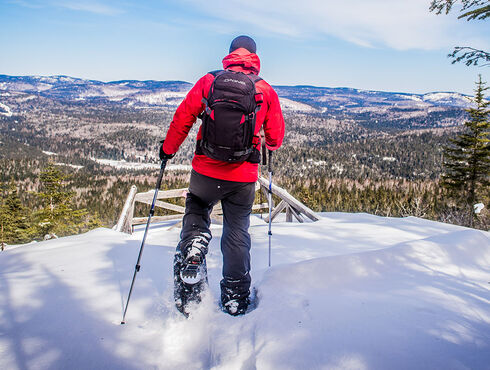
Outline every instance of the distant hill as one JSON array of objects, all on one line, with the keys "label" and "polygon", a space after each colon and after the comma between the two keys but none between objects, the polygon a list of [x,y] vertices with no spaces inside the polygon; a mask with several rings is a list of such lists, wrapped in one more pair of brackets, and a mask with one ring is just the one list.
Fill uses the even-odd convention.
[{"label": "distant hill", "polygon": [[[106,82],[76,78],[67,76],[16,76],[0,75],[0,92],[19,92],[38,95],[49,98],[73,101],[94,100],[103,100],[117,102],[130,105],[176,106],[182,99],[193,84],[182,81],[159,81],[149,80],[145,81],[129,80]],[[396,107],[400,109],[424,109],[432,107],[442,107],[465,108],[471,106],[467,95],[454,92],[432,92],[425,94],[415,94],[362,90],[350,88],[337,88],[306,86],[274,86],[280,97],[288,100],[283,100],[284,110],[311,113],[323,113],[328,110],[334,111],[349,110],[363,108],[381,108]],[[302,104],[294,104],[290,102],[296,102]]]},{"label": "distant hill", "polygon": [[185,95],[192,85],[188,83],[180,81],[139,81],[129,80],[109,82],[104,82],[92,80],[87,80],[65,76],[14,76],[0,75],[0,91],[13,92],[19,92],[39,95],[47,98],[74,101],[93,100],[124,101],[126,103],[136,103],[164,105],[171,104],[176,100],[180,101]]},{"label": "distant hill", "polygon": [[450,107],[466,108],[471,105],[469,96],[454,92],[434,92],[423,94],[416,94],[362,90],[350,88],[336,88],[305,86],[274,86],[279,96],[321,108],[334,109],[341,109],[359,107],[387,107],[396,106],[400,108],[418,108],[437,107],[441,106]]}]

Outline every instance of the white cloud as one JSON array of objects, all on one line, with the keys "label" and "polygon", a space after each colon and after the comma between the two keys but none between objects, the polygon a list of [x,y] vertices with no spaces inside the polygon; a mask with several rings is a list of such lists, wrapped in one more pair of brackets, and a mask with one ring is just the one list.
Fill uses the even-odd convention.
[{"label": "white cloud", "polygon": [[8,3],[13,4],[24,7],[34,9],[39,9],[44,7],[44,6],[40,1],[18,0],[11,0],[6,3]]},{"label": "white cloud", "polygon": [[124,12],[120,9],[112,6],[97,2],[68,2],[59,2],[55,5],[65,8],[78,11],[83,11],[103,15],[108,15],[112,16],[117,15]]},{"label": "white cloud", "polygon": [[100,2],[92,1],[85,1],[81,2],[73,1],[62,1],[40,0],[11,0],[10,3],[18,5],[23,7],[35,9],[39,9],[49,7],[59,7],[77,11],[81,11],[93,13],[103,15],[108,15],[112,16],[124,13],[122,9]]},{"label": "white cloud", "polygon": [[473,28],[468,26],[468,22],[457,20],[456,14],[438,15],[429,12],[430,0],[299,0],[248,0],[244,2],[240,0],[208,0],[204,2],[200,0],[186,0],[192,7],[220,19],[225,22],[242,24],[252,28],[255,34],[257,30],[295,37],[309,37],[320,34],[333,36],[366,47],[387,47],[400,50],[415,49],[434,49],[445,48],[458,44],[469,44],[470,40],[484,46],[489,41],[470,33]]}]

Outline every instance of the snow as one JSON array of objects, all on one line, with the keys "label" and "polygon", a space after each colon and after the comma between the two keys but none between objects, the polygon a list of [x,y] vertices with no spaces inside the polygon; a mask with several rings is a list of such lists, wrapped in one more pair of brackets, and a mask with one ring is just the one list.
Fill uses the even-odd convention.
[{"label": "snow", "polygon": [[[5,104],[1,103],[0,104],[0,115],[4,115],[8,117],[11,117],[13,114],[10,107]],[[2,109],[3,111],[3,112],[1,111]]]},{"label": "snow", "polygon": [[39,98],[38,96],[32,95],[27,95],[27,94],[16,98],[16,101],[20,103],[21,102],[26,102],[31,100],[35,100]]},{"label": "snow", "polygon": [[458,93],[440,92],[435,92],[433,93],[428,93],[423,95],[423,99],[425,100],[440,101],[440,100],[444,101],[450,99],[464,99],[463,95]]},{"label": "snow", "polygon": [[59,81],[64,82],[69,82],[74,83],[75,81],[75,79],[70,77],[64,76],[60,76],[59,79]]},{"label": "snow", "polygon": [[392,157],[383,157],[382,160],[385,161],[392,162],[396,161],[396,158]]},{"label": "snow", "polygon": [[43,82],[47,83],[54,84],[58,82],[58,78],[55,76],[42,76],[36,75],[31,77],[34,79],[36,79]]},{"label": "snow", "polygon": [[126,87],[112,86],[95,86],[97,87],[92,87],[88,90],[80,94],[79,98],[105,97],[116,101],[121,100],[125,98],[138,91],[138,90],[131,89]]},{"label": "snow", "polygon": [[427,93],[422,96],[424,102],[429,102],[435,104],[442,105],[464,107],[468,107],[472,106],[472,102],[469,97],[458,93],[442,92],[436,92],[432,93]]},{"label": "snow", "polygon": [[[161,164],[149,163],[128,162],[125,160],[111,160],[107,159],[89,158],[92,160],[102,165],[107,165],[119,169],[141,170],[146,169],[159,169]],[[170,171],[174,170],[175,171],[179,170],[184,171],[190,171],[193,167],[190,165],[174,164],[176,165],[167,165],[165,169]]]},{"label": "snow", "polygon": [[407,99],[418,102],[422,102],[422,98],[419,96],[415,95],[401,94],[397,94],[396,96],[403,99]]},{"label": "snow", "polygon": [[243,317],[230,317],[217,308],[221,274],[220,225],[212,225],[213,238],[208,256],[209,289],[201,304],[187,320],[173,308],[171,265],[180,230],[170,222],[153,225],[150,229],[124,326],[120,322],[139,249],[144,227],[140,226],[132,236],[101,228],[82,235],[20,246],[0,253],[0,369],[92,369],[96,368],[129,369],[490,369],[490,233],[414,218],[386,218],[364,214],[324,213],[320,222],[300,224],[277,221],[272,226],[272,268],[268,268],[268,225],[253,215],[250,230],[252,238],[252,278],[259,297],[258,307]]},{"label": "snow", "polygon": [[43,151],[41,152],[47,155],[52,156],[56,155],[58,154],[53,152],[47,151]]},{"label": "snow", "polygon": [[335,171],[339,174],[342,174],[344,170],[343,166],[342,164],[334,163],[331,167],[331,169]]},{"label": "snow", "polygon": [[292,112],[299,112],[308,113],[317,112],[317,110],[311,106],[306,104],[305,104],[285,98],[279,98],[279,99],[282,110]]},{"label": "snow", "polygon": [[63,163],[59,162],[60,163],[55,163],[55,165],[61,166],[65,166],[73,168],[78,170],[79,169],[83,168],[85,166],[79,165],[75,165],[67,163]]},{"label": "snow", "polygon": [[127,86],[101,86],[100,90],[104,96],[112,98],[120,98],[122,99],[128,96],[139,92],[139,90],[126,87]]},{"label": "snow", "polygon": [[481,213],[481,212],[484,208],[485,207],[483,203],[476,203],[478,204],[474,204],[474,213],[477,214]]},{"label": "snow", "polygon": [[310,158],[308,160],[307,158],[307,163],[312,164],[316,166],[323,166],[327,165],[327,162],[323,160],[315,161],[314,159]]},{"label": "snow", "polygon": [[185,97],[187,92],[158,91],[157,92],[153,92],[136,96],[135,99],[140,102],[145,103],[152,105],[165,105],[178,106]]}]

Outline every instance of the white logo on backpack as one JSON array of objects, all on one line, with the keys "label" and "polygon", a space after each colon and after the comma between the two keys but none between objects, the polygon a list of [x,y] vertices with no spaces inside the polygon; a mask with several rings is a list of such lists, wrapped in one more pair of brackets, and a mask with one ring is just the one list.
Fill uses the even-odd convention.
[{"label": "white logo on backpack", "polygon": [[227,78],[222,81],[226,83],[231,82],[238,83],[244,85],[245,85],[247,84],[243,81],[238,80],[229,78]]}]

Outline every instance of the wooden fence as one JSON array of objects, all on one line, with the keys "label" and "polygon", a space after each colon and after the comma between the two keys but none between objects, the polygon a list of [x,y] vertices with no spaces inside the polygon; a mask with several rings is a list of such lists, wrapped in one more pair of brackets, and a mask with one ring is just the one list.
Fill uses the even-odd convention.
[{"label": "wooden fence", "polygon": [[[293,222],[293,217],[299,222],[304,222],[305,217],[313,221],[319,220],[319,216],[309,208],[290,195],[286,190],[276,185],[272,184],[272,194],[278,197],[281,201],[276,205],[272,201],[272,221],[279,214],[284,211],[286,212],[286,222]],[[133,185],[131,188],[117,224],[114,228],[117,231],[128,233],[132,233],[133,226],[147,223],[147,217],[134,217],[134,210],[136,202],[151,205],[154,194],[154,190],[137,194],[137,188]],[[151,222],[157,222],[179,219],[183,218],[185,211],[185,207],[177,205],[164,201],[165,199],[180,198],[185,198],[188,190],[186,187],[179,189],[158,191],[157,199],[154,207],[162,208],[174,212],[174,214],[162,216],[153,216]],[[268,199],[269,183],[265,178],[259,177],[256,186],[256,191],[262,191],[266,199]],[[212,221],[218,223],[222,223],[222,212],[221,203],[218,203],[213,209],[211,216]],[[267,203],[253,204],[253,210],[268,209],[269,205],[267,200]],[[264,219],[265,222],[269,222],[268,214]]]}]

